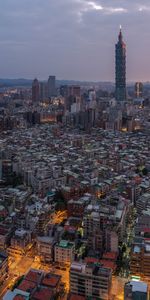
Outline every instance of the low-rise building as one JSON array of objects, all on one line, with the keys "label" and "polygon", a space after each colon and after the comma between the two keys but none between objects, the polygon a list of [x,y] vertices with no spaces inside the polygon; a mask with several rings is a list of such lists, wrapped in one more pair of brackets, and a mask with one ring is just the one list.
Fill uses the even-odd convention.
[{"label": "low-rise building", "polygon": [[46,287],[40,286],[40,288],[39,286],[35,292],[34,292],[32,296],[32,300],[54,300],[54,298],[53,291],[50,289]]},{"label": "low-rise building", "polygon": [[19,229],[17,230],[16,230],[12,238],[11,239],[11,245],[8,250],[10,255],[12,254],[12,255],[16,254],[17,256],[17,254],[21,255],[25,253],[27,248],[28,244],[31,243],[31,233],[23,229]]},{"label": "low-rise building", "polygon": [[61,277],[61,276],[55,274],[49,273],[47,273],[42,280],[41,285],[50,289],[55,293],[58,293],[60,291]]},{"label": "low-rise building", "polygon": [[40,258],[41,261],[44,262],[49,262],[53,261],[54,255],[54,243],[55,243],[53,238],[52,237],[44,236],[42,237],[37,237],[37,248],[38,254]]},{"label": "low-rise building", "polygon": [[37,290],[37,287],[40,286],[42,279],[44,275],[44,273],[42,271],[34,269],[30,269],[28,273],[26,274],[24,278],[21,282],[17,288],[22,291],[27,292],[30,294],[30,298]]},{"label": "low-rise building", "polygon": [[23,291],[18,289],[14,289],[13,291],[10,290],[9,289],[3,297],[3,300],[29,300],[30,296],[30,293],[26,292]]}]

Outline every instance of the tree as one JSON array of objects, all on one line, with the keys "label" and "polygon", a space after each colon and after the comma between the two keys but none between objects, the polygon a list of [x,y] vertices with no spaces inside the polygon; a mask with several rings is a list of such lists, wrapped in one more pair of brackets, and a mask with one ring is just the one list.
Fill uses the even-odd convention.
[{"label": "tree", "polygon": [[144,176],[148,175],[148,171],[146,167],[144,167],[142,171],[142,172]]},{"label": "tree", "polygon": [[55,206],[56,211],[59,210],[66,210],[67,206],[67,203],[65,199],[61,190],[57,190],[59,191],[56,191],[54,198],[54,202],[56,203],[56,208]]}]

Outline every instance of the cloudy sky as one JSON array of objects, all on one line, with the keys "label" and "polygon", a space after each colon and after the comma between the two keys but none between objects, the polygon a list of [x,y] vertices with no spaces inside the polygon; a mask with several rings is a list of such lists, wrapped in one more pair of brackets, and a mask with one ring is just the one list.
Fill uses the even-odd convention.
[{"label": "cloudy sky", "polygon": [[124,39],[127,44],[127,75],[128,81],[133,80],[150,80],[150,0],[64,0],[0,0],[0,78],[32,78],[36,76],[41,79],[45,79],[50,75],[54,74],[60,79],[98,80],[102,81],[109,80],[114,81],[114,48],[117,37],[120,23],[123,28]]}]

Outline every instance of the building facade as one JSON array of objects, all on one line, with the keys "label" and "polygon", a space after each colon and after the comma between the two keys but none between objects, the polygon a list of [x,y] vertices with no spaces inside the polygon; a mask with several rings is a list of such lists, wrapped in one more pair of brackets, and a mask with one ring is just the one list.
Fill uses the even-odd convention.
[{"label": "building facade", "polygon": [[108,300],[110,295],[111,282],[112,278],[112,273],[111,269],[105,268],[104,268],[99,264],[87,263],[79,263],[75,262],[71,264],[70,273],[70,292],[74,294],[86,297],[89,299],[99,299]]},{"label": "building facade", "polygon": [[39,81],[36,79],[35,78],[32,84],[32,101],[34,102],[38,102],[40,97],[40,88]]},{"label": "building facade", "polygon": [[0,284],[4,284],[3,283],[7,275],[8,271],[8,257],[6,253],[1,251],[0,254]]},{"label": "building facade", "polygon": [[53,259],[54,240],[53,238],[44,236],[45,237],[38,237],[37,240],[37,248],[38,254],[40,258],[41,261],[44,262],[51,262]]},{"label": "building facade", "polygon": [[143,277],[143,276],[147,278],[148,277],[149,279],[150,275],[150,243],[149,243],[146,241],[144,241],[144,238],[138,237],[134,239],[137,241],[133,244],[133,247],[131,253],[131,260],[130,267],[132,276],[133,275],[137,275]]},{"label": "building facade", "polygon": [[56,94],[56,81],[55,76],[49,76],[47,85],[48,95],[49,98],[55,96]]},{"label": "building facade", "polygon": [[142,82],[136,82],[135,85],[135,97],[138,98],[142,98],[143,96],[143,86]]},{"label": "building facade", "polygon": [[55,247],[55,251],[54,249],[55,255],[55,262],[63,263],[66,264],[66,263],[70,263],[74,260],[75,256],[75,247],[74,243],[69,242],[64,240],[61,240],[60,243],[56,244]]}]

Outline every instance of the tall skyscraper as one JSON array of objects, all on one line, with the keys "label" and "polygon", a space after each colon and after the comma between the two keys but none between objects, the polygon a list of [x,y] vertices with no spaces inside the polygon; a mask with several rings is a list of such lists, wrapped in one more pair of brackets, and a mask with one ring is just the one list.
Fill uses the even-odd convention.
[{"label": "tall skyscraper", "polygon": [[41,82],[40,85],[40,100],[45,100],[47,97],[47,83],[45,82]]},{"label": "tall skyscraper", "polygon": [[136,82],[135,85],[135,97],[138,98],[142,98],[143,94],[143,84],[140,82]]},{"label": "tall skyscraper", "polygon": [[32,101],[36,102],[39,101],[40,95],[40,88],[39,81],[36,79],[34,79],[32,85]]},{"label": "tall skyscraper", "polygon": [[48,96],[49,98],[55,96],[56,96],[56,86],[55,79],[56,81],[55,76],[49,76],[48,83],[47,84]]},{"label": "tall skyscraper", "polygon": [[123,39],[121,27],[120,28],[120,33],[119,31],[118,41],[116,45],[116,54],[115,52],[116,58],[116,99],[118,102],[127,100],[126,99],[126,45],[123,41]]}]

